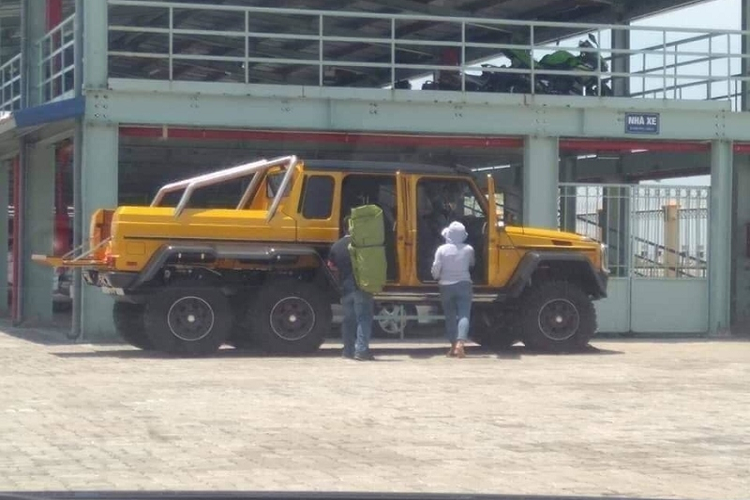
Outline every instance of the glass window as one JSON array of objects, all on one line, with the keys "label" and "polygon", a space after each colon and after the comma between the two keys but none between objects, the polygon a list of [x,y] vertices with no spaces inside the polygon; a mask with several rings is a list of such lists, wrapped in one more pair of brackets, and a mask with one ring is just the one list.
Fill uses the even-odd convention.
[{"label": "glass window", "polygon": [[[280,188],[287,170],[283,170],[267,175],[267,196],[269,199],[274,198],[276,194]],[[291,188],[292,182],[289,182],[282,197],[288,196]]]},{"label": "glass window", "polygon": [[301,214],[308,219],[326,219],[330,218],[332,211],[332,205],[334,194],[334,179],[329,176],[318,175],[306,177],[303,188],[304,192],[302,202]]}]

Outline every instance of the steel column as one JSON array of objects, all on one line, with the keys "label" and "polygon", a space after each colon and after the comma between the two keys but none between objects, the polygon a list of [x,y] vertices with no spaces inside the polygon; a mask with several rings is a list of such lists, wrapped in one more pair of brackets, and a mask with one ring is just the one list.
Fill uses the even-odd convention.
[{"label": "steel column", "polygon": [[[85,231],[80,209],[82,202],[81,190],[82,180],[82,166],[83,132],[84,122],[83,117],[78,117],[75,122],[73,145],[73,206],[75,207],[73,225],[73,247],[77,249],[81,245]],[[84,4],[83,0],[75,0],[74,34],[75,38],[74,49],[74,88],[75,98],[82,97],[83,75],[83,42]],[[81,336],[81,316],[82,278],[80,270],[76,269],[73,274],[73,282],[71,292],[73,301],[71,331],[71,336],[75,338]]]},{"label": "steel column", "polygon": [[708,240],[709,248],[708,255],[709,265],[709,333],[715,333],[729,328],[730,314],[731,274],[732,270],[731,257],[733,195],[732,187],[733,182],[733,154],[732,143],[728,141],[713,141],[711,155],[711,184],[709,236]]},{"label": "steel column", "polygon": [[[611,45],[613,49],[630,50],[630,29],[612,29],[611,34]],[[626,77],[614,77],[612,80],[612,88],[614,96],[625,97],[630,96],[630,78]],[[616,73],[630,73],[630,54],[612,55],[612,71]]]},{"label": "steel column", "polygon": [[[116,126],[87,125],[83,129],[82,156],[81,216],[84,228],[95,210],[108,207],[115,208],[118,202],[118,131]],[[99,289],[84,285],[81,290],[81,340],[89,341],[113,338],[115,333],[112,317],[113,299],[101,293]]]},{"label": "steel column", "polygon": [[524,152],[523,179],[523,225],[547,228],[557,229],[559,161],[558,156],[558,139],[554,137],[538,137],[530,136],[525,139]]},{"label": "steel column", "polygon": [[84,33],[83,42],[84,64],[83,68],[84,88],[89,89],[102,89],[107,87],[108,69],[108,2],[103,1],[78,2],[83,8],[83,29]]},{"label": "steel column", "polygon": [[53,280],[53,269],[32,262],[30,256],[34,254],[51,254],[53,249],[54,229],[53,219],[55,172],[55,150],[53,145],[34,143],[26,145],[25,154],[22,158],[22,173],[24,180],[22,189],[24,204],[22,240],[23,246],[21,280],[22,321],[43,324],[51,322],[52,318]]},{"label": "steel column", "polygon": [[24,87],[22,94],[22,107],[31,107],[39,104],[41,100],[39,85],[41,80],[40,52],[36,42],[46,34],[46,0],[25,0],[21,2],[22,10],[22,67]]}]

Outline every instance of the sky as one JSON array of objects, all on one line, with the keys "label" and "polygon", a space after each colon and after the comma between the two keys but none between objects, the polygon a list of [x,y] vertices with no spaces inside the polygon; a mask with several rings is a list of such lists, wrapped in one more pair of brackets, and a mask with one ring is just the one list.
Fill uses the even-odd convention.
[{"label": "sky", "polygon": [[[640,20],[631,24],[638,26],[653,26],[683,28],[716,29],[741,29],[741,0],[714,0],[690,7]],[[695,185],[710,186],[710,176],[694,176],[696,177],[663,180],[659,181],[645,181],[644,184]]]}]

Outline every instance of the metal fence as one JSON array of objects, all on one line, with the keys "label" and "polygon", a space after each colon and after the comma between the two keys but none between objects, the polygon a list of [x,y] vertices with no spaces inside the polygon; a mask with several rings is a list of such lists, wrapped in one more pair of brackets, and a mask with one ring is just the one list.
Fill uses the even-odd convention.
[{"label": "metal fence", "polygon": [[577,232],[607,244],[609,248],[609,266],[614,277],[674,278],[678,279],[707,278],[708,254],[709,188],[688,186],[604,185],[567,184],[560,184],[559,197],[559,227],[564,230]]},{"label": "metal fence", "polygon": [[21,108],[22,85],[21,70],[21,55],[20,54],[10,59],[0,67],[0,112],[11,112]]},{"label": "metal fence", "polygon": [[49,31],[46,35],[37,42],[37,46],[39,57],[38,63],[39,67],[40,81],[37,87],[39,94],[40,103],[45,103],[74,90],[75,38],[75,16],[71,15]]},{"label": "metal fence", "polygon": [[[489,19],[402,14],[387,14],[212,5],[136,0],[109,0],[110,7],[152,10],[153,16],[141,15],[141,19],[167,19],[160,27],[146,22],[134,25],[109,25],[112,36],[136,35],[151,41],[138,50],[110,47],[110,60],[117,60],[120,67],[147,69],[148,74],[133,76],[174,80],[188,78],[189,68],[212,68],[221,73],[218,80],[251,83],[276,83],[324,86],[336,84],[336,70],[367,76],[352,85],[379,88],[409,88],[407,80],[430,79],[422,88],[439,90],[610,95],[615,81],[627,81],[636,97],[715,99],[721,94],[729,100],[739,84],[750,77],[737,75],[740,62],[750,56],[742,53],[739,42],[744,32],[736,30],[716,30]],[[191,10],[196,13],[221,12],[231,29],[209,29],[182,21]],[[578,46],[559,46],[541,41],[550,30],[582,32]],[[430,39],[403,28],[418,21],[440,24],[450,36]],[[601,47],[596,43],[613,30],[630,31],[631,49]],[[447,63],[437,55],[446,48],[457,52],[457,61]],[[566,51],[572,64],[557,64],[550,55]],[[274,16],[274,23],[258,27],[252,22],[258,16]],[[686,89],[703,85],[703,97],[687,97]],[[343,24],[368,25],[368,29],[342,31]],[[498,43],[476,42],[487,39],[487,32],[497,33]],[[638,40],[658,42],[646,45]],[[368,56],[357,58],[367,50]]]}]

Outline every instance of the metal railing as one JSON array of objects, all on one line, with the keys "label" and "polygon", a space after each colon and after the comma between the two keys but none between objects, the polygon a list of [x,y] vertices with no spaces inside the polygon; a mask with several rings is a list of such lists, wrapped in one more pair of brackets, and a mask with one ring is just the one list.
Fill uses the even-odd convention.
[{"label": "metal railing", "polygon": [[19,54],[9,60],[0,67],[0,112],[11,112],[21,108],[22,96],[22,88],[21,55]]},{"label": "metal railing", "polygon": [[609,248],[609,266],[614,277],[691,278],[703,278],[707,277],[708,257],[709,188],[692,186],[600,185],[564,183],[559,186],[559,228],[585,235],[608,244]]},{"label": "metal railing", "polygon": [[36,42],[39,58],[38,62],[40,79],[37,87],[40,103],[48,102],[66,94],[74,89],[75,41],[75,16],[71,15],[49,31],[46,35]]},{"label": "metal railing", "polygon": [[[653,51],[663,48],[663,58],[656,64],[648,64],[647,52],[643,52],[637,60],[630,59],[631,69],[634,64],[638,69],[632,72],[630,97],[642,97],[682,99],[691,98],[709,100],[734,100],[733,107],[738,107],[736,100],[740,93],[741,82],[747,80],[741,76],[741,50],[732,53],[732,47],[742,48],[742,32],[720,31],[713,31],[708,33],[691,36],[659,45],[645,46],[644,51]],[[646,78],[648,74],[661,76],[661,85],[655,85]],[[686,75],[680,73],[683,69],[697,67],[700,72]],[[696,45],[706,52],[695,50]]]},{"label": "metal railing", "polygon": [[[385,14],[217,5],[136,0],[108,0],[111,8],[147,10],[165,20],[161,25],[110,25],[112,39],[136,35],[151,42],[141,44],[143,51],[124,44],[111,43],[109,55],[113,67],[123,68],[119,76],[168,80],[195,80],[323,86],[357,86],[377,88],[410,88],[413,80],[431,78],[422,89],[529,93],[536,94],[612,95],[613,80],[627,80],[631,87],[639,80],[642,86],[631,95],[650,98],[659,91],[662,98],[679,98],[674,90],[701,80],[711,86],[723,85],[728,99],[734,83],[749,79],[731,70],[734,64],[750,55],[732,51],[732,41],[746,33],[741,31],[507,20],[403,14]],[[641,48],[600,48],[595,42],[612,30],[628,30],[633,38],[658,38],[661,43]],[[226,29],[196,28],[185,20],[196,14],[222,16]],[[408,28],[416,22],[439,23],[446,33],[442,39],[429,39]],[[552,34],[576,32],[583,33],[579,47],[556,46],[547,42]],[[457,61],[445,62],[439,55],[444,49],[454,50]],[[622,59],[629,59],[631,71],[613,71]],[[634,60],[641,58],[643,67],[633,71]],[[648,62],[658,60],[658,69]],[[267,21],[256,25],[259,16]],[[713,90],[706,98],[715,99]],[[592,41],[585,34],[594,34]],[[718,41],[726,40],[725,48]]]}]

